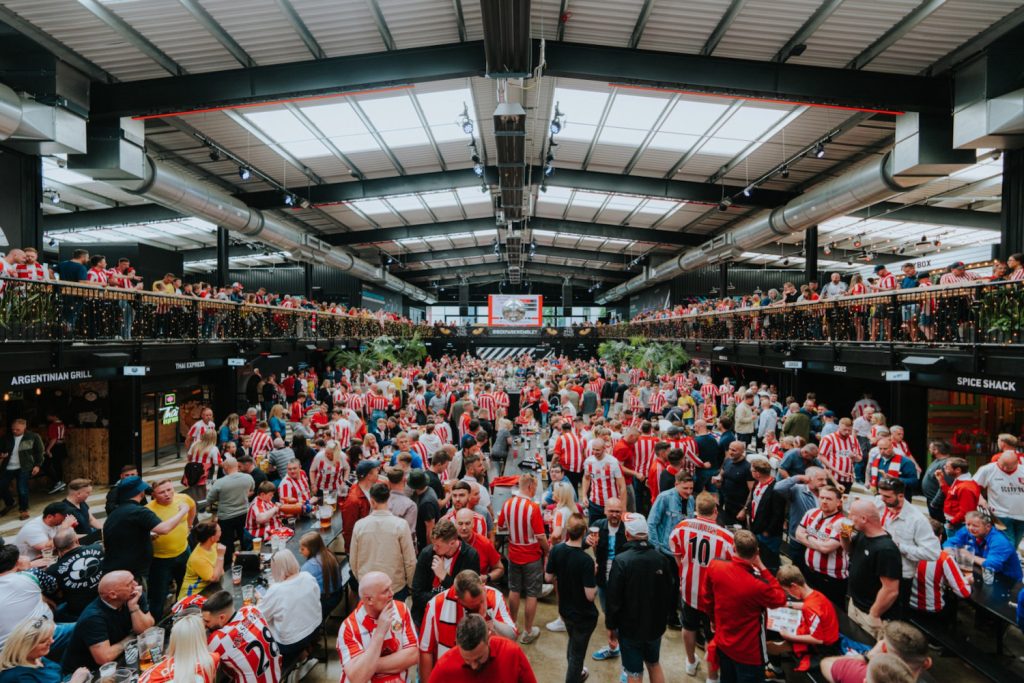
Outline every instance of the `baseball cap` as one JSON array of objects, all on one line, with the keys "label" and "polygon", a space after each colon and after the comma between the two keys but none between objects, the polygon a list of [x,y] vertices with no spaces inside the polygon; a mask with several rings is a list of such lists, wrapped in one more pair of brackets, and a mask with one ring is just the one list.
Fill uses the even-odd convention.
[{"label": "baseball cap", "polygon": [[961,261],[957,261],[953,263],[949,266],[950,271],[951,270],[959,269],[963,269],[965,268],[965,264]]},{"label": "baseball cap", "polygon": [[647,521],[645,517],[637,513],[627,513],[623,518],[623,522],[627,533],[631,536],[635,537],[648,535],[649,531]]},{"label": "baseball cap", "polygon": [[232,283],[232,288],[243,288],[243,285],[239,282],[236,282]]},{"label": "baseball cap", "polygon": [[878,273],[887,268],[884,264],[879,264],[874,267],[874,271],[872,272]]},{"label": "baseball cap", "polygon": [[130,476],[120,481],[117,486],[117,496],[119,500],[126,500],[148,490],[152,487],[139,476]]},{"label": "baseball cap", "polygon": [[356,467],[356,474],[358,478],[363,478],[374,469],[379,469],[381,465],[379,461],[375,460],[365,460],[358,463]]},{"label": "baseball cap", "polygon": [[411,489],[416,490],[425,489],[428,485],[428,478],[424,471],[419,469],[414,469],[409,473],[408,480],[408,484]]},{"label": "baseball cap", "polygon": [[670,436],[679,434],[681,430],[678,426],[673,425],[667,429],[667,432]]},{"label": "baseball cap", "polygon": [[835,417],[835,413],[834,412],[830,410],[826,410],[824,413],[825,418],[826,417]]},{"label": "baseball cap", "polygon": [[919,280],[924,279],[931,279],[931,273],[927,271],[923,272],[919,271],[917,277]]}]

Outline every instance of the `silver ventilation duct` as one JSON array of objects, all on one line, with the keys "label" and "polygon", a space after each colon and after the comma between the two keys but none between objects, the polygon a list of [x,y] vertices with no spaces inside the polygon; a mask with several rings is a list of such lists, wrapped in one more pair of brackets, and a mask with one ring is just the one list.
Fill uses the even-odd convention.
[{"label": "silver ventilation duct", "polygon": [[284,220],[249,206],[240,200],[220,190],[199,182],[184,172],[174,167],[147,157],[142,181],[115,181],[127,191],[177,211],[202,218],[210,222],[290,253],[299,260],[327,265],[380,285],[421,302],[432,304],[437,300],[428,293],[345,251],[331,246]]},{"label": "silver ventilation duct", "polygon": [[21,95],[8,86],[0,84],[0,141],[6,141],[8,146],[30,154],[48,154],[81,152],[85,150],[86,138],[86,123],[84,118],[62,108],[46,105]]},{"label": "silver ventilation duct", "polygon": [[596,300],[599,306],[617,300],[629,294],[680,274],[727,260],[818,224],[834,217],[850,213],[885,200],[932,179],[925,176],[895,176],[892,171],[892,156],[888,153],[879,159],[872,160],[838,177],[814,187],[782,206],[743,222],[705,244],[685,252],[608,291]]}]

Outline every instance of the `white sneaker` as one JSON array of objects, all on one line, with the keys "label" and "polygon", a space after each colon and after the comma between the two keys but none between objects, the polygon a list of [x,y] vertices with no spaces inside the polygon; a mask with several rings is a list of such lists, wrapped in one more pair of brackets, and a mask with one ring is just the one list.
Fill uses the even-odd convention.
[{"label": "white sneaker", "polygon": [[55,484],[48,492],[48,494],[53,494],[57,493],[66,489],[66,484],[62,481]]},{"label": "white sneaker", "polygon": [[695,676],[700,664],[700,658],[695,656],[695,660],[691,663],[690,661],[685,662],[685,671],[688,676]]},{"label": "white sneaker", "polygon": [[534,626],[531,631],[523,633],[520,637],[519,642],[524,645],[533,643],[538,639],[541,632],[538,626]]},{"label": "white sneaker", "polygon": [[553,621],[546,624],[546,628],[550,631],[555,632],[566,632],[566,627],[560,616]]},{"label": "white sneaker", "polygon": [[294,680],[301,681],[319,663],[319,659],[311,657],[304,662],[296,671]]},{"label": "white sneaker", "polygon": [[554,585],[545,583],[542,587],[542,591],[539,597],[542,599],[550,595],[554,590]]}]

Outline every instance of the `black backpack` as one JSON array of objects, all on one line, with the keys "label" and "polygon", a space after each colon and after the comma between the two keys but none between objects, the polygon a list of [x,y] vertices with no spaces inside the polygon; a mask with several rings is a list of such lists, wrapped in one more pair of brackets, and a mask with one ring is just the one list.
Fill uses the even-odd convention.
[{"label": "black backpack", "polygon": [[182,480],[182,485],[186,487],[193,487],[198,485],[205,473],[205,469],[202,463],[193,461],[185,464]]}]

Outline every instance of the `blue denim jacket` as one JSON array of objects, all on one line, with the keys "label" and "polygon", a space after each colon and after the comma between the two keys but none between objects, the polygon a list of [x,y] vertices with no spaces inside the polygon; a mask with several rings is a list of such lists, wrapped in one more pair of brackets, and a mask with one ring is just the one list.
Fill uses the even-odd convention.
[{"label": "blue denim jacket", "polygon": [[686,500],[684,510],[684,502],[673,486],[673,488],[658,495],[653,504],[648,517],[649,535],[649,540],[652,544],[663,552],[671,554],[669,543],[669,536],[676,525],[684,519],[693,517],[695,509],[695,497],[692,496]]}]

